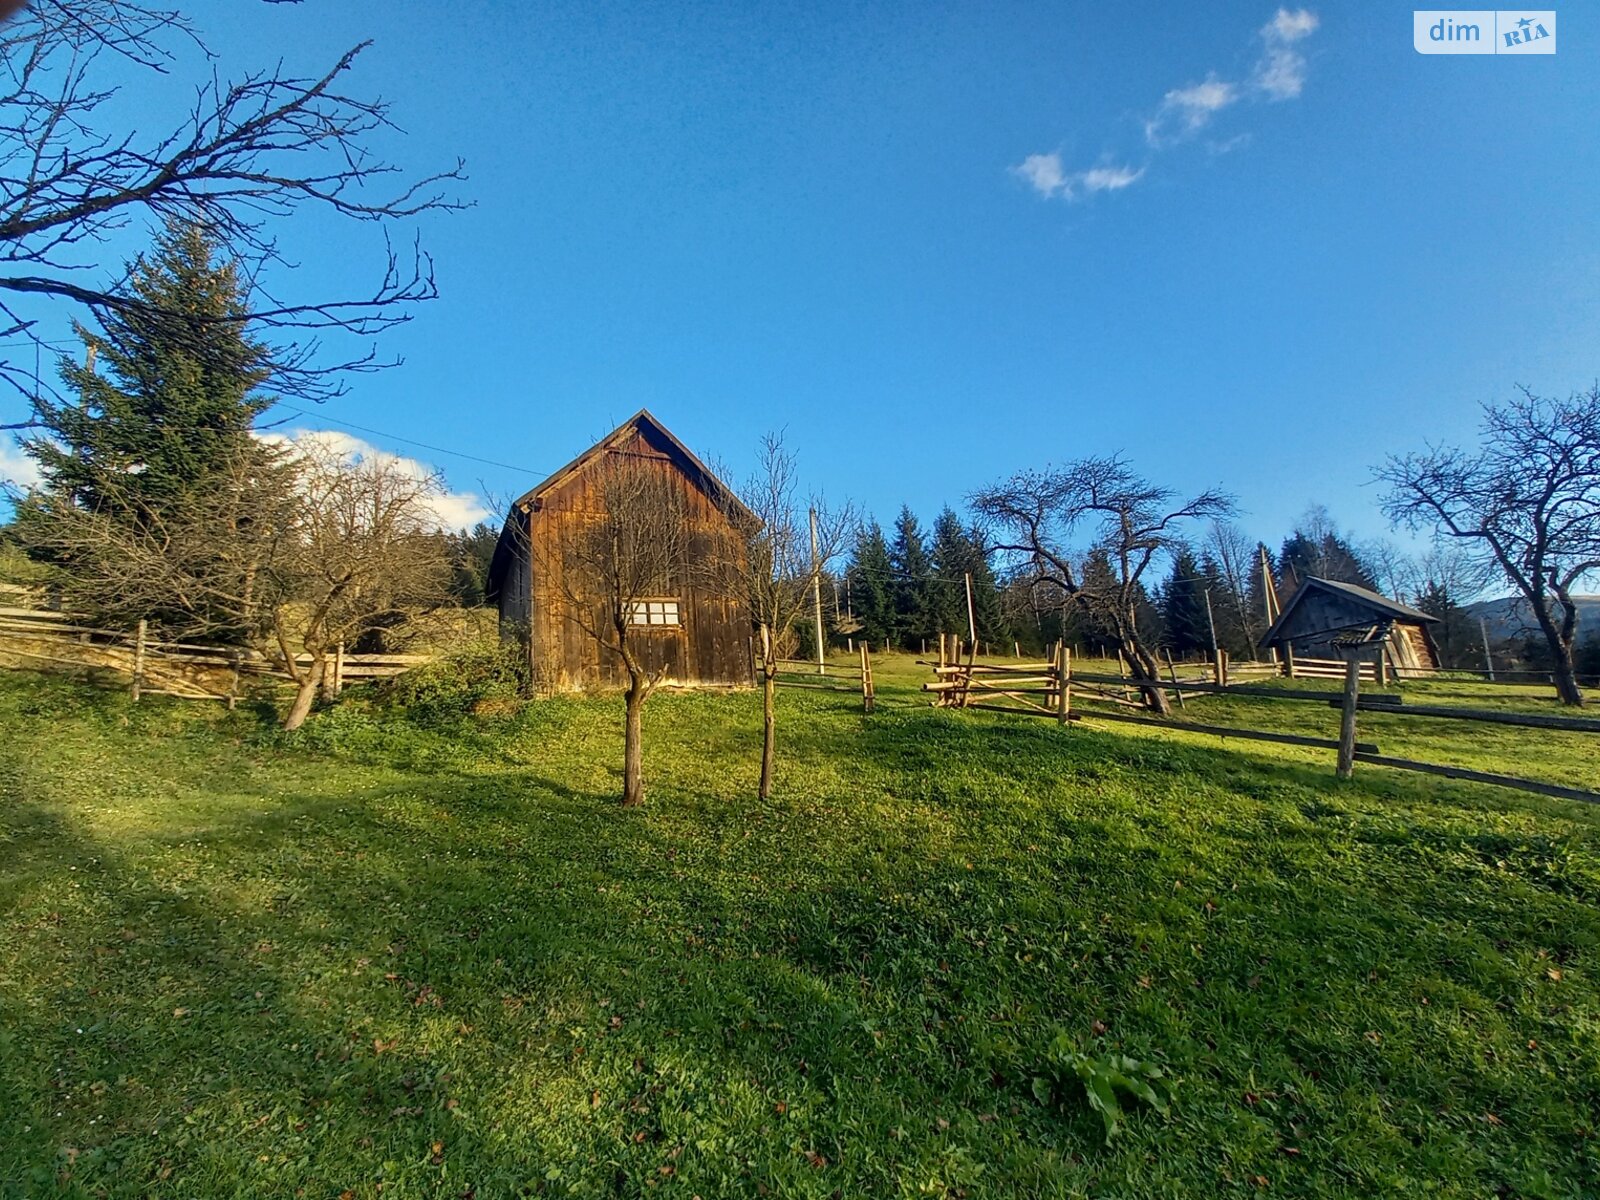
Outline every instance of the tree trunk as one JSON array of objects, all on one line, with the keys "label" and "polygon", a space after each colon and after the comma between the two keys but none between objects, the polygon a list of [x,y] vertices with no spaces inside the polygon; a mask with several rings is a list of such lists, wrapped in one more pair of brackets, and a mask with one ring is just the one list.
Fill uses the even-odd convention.
[{"label": "tree trunk", "polygon": [[326,665],[326,655],[318,654],[313,660],[298,683],[294,699],[282,723],[284,731],[294,731],[301,727],[308,716],[318,691]]},{"label": "tree trunk", "polygon": [[1159,666],[1154,657],[1141,643],[1130,639],[1123,644],[1123,651],[1128,660],[1130,670],[1134,679],[1138,683],[1148,709],[1162,717],[1170,716],[1171,706],[1165,689],[1160,686]]},{"label": "tree trunk", "polygon": [[764,666],[763,695],[763,741],[759,793],[759,798],[764,801],[770,797],[773,782],[775,751],[775,683],[774,674],[776,663],[769,661]]},{"label": "tree trunk", "polygon": [[1574,658],[1570,644],[1557,648],[1551,647],[1556,651],[1553,674],[1555,686],[1561,703],[1571,706],[1580,707],[1585,704],[1585,697],[1578,683]]},{"label": "tree trunk", "polygon": [[634,675],[626,694],[626,702],[623,806],[630,807],[642,804],[644,797],[644,786],[642,778],[642,712],[645,696],[645,684],[642,678]]},{"label": "tree trunk", "polygon": [[1552,658],[1552,677],[1560,702],[1566,705],[1580,707],[1584,705],[1585,698],[1578,684],[1571,636],[1563,636],[1567,627],[1575,627],[1575,620],[1563,621],[1563,628],[1558,628],[1547,595],[1538,592],[1526,593],[1537,622],[1546,641]]}]

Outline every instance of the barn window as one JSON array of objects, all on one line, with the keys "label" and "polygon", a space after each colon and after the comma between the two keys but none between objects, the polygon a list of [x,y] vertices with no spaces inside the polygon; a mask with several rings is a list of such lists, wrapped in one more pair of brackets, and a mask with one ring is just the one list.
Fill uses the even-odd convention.
[{"label": "barn window", "polygon": [[681,625],[679,602],[673,598],[669,600],[646,600],[635,602],[630,613],[630,624],[635,626],[674,627]]}]

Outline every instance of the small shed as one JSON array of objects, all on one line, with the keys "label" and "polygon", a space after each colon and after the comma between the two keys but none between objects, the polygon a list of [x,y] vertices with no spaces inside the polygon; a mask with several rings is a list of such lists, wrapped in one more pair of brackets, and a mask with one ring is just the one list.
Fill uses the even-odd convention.
[{"label": "small shed", "polygon": [[1354,584],[1309,576],[1284,605],[1281,612],[1259,643],[1299,658],[1337,658],[1336,645],[1343,634],[1385,623],[1391,628],[1384,654],[1397,677],[1413,671],[1438,669],[1439,657],[1430,629],[1438,618]]},{"label": "small shed", "polygon": [[[628,676],[617,653],[602,646],[567,616],[554,582],[541,578],[538,563],[559,563],[563,526],[583,524],[603,500],[593,482],[594,468],[611,454],[641,461],[662,472],[685,497],[691,557],[733,531],[732,514],[749,514],[730,489],[648,411],[642,410],[516,501],[494,551],[487,582],[488,595],[498,606],[502,636],[524,640],[536,686],[547,692],[626,686]],[[686,564],[680,578],[638,605],[633,631],[640,634],[647,670],[665,672],[663,682],[680,686],[748,686],[752,680],[752,625],[744,602],[737,596],[713,593],[704,577]]]}]

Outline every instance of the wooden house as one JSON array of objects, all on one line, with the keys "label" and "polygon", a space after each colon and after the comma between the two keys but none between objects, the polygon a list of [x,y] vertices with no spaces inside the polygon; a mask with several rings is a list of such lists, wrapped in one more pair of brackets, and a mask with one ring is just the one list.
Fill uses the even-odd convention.
[{"label": "wooden house", "polygon": [[1410,671],[1437,669],[1440,660],[1430,629],[1438,618],[1359,586],[1310,576],[1299,586],[1259,643],[1296,658],[1336,658],[1335,642],[1351,633],[1388,623],[1390,630],[1384,653],[1390,667],[1398,677]]},{"label": "wooden house", "polygon": [[[497,544],[488,578],[488,595],[498,603],[502,636],[523,639],[537,688],[545,692],[626,686],[628,676],[619,656],[570,618],[567,597],[548,576],[560,570],[566,531],[592,517],[603,498],[594,477],[607,456],[624,456],[655,468],[683,495],[690,525],[687,554],[707,553],[733,530],[730,513],[750,516],[730,490],[648,411],[641,411],[516,501]],[[663,586],[662,594],[638,599],[628,638],[652,672],[665,669],[664,683],[681,686],[748,686],[752,680],[752,624],[741,598],[717,592],[687,561],[674,580]]]}]

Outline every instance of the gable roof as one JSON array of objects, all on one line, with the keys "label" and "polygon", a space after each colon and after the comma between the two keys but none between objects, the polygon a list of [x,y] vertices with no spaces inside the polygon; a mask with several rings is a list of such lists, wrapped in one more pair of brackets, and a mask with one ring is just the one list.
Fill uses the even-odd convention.
[{"label": "gable roof", "polygon": [[[1395,620],[1419,624],[1437,623],[1438,618],[1358,585],[1316,577],[1308,577],[1284,606],[1278,617],[1261,638],[1259,644],[1266,645],[1276,640],[1294,610],[1307,595],[1319,590],[1352,600],[1369,609],[1379,620]],[[1368,622],[1353,622],[1353,626]]]},{"label": "gable roof", "polygon": [[728,505],[744,515],[753,517],[734,491],[724,483],[647,409],[641,409],[622,424],[522,496],[516,501],[514,507],[525,509],[538,501],[548,492],[580,471],[587,465],[634,434],[648,428],[664,439],[670,452],[705,491],[715,499]]},{"label": "gable roof", "polygon": [[[512,513],[529,511],[549,492],[581,471],[608,451],[618,446],[636,434],[648,429],[665,442],[669,454],[686,474],[717,502],[752,521],[759,521],[733,490],[721,480],[647,409],[641,409],[611,432],[517,499],[512,506]],[[486,583],[486,592],[491,598],[497,593],[514,551],[511,518],[509,514],[493,553]]]}]

